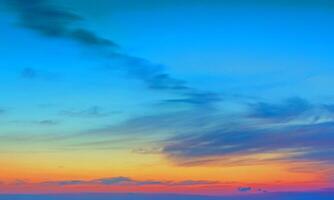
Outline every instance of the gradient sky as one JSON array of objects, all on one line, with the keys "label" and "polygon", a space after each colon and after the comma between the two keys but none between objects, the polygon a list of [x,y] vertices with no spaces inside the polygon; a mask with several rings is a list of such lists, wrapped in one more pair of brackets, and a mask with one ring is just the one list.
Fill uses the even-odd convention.
[{"label": "gradient sky", "polygon": [[261,194],[271,192],[311,192],[332,191],[334,186],[334,3],[328,0],[271,0],[219,0],[159,0],[0,0],[0,193],[109,192],[183,193],[192,194],[219,195]]}]

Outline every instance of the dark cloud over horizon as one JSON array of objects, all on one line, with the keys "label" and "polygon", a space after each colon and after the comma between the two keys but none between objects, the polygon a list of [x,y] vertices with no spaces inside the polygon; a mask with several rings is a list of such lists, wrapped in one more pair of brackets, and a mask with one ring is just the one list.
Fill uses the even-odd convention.
[{"label": "dark cloud over horizon", "polygon": [[[127,177],[123,177],[121,176],[119,177],[103,178],[91,180],[70,180],[54,181],[42,182],[37,184],[44,185],[64,186],[79,185],[107,185],[111,186],[114,185],[122,185],[126,186],[133,185],[139,186],[152,185],[176,186],[184,186],[203,185],[207,185],[216,184],[220,183],[215,181],[193,180],[186,180],[177,182],[173,181],[169,181],[149,180],[137,180]],[[30,183],[25,183],[28,184]]]},{"label": "dark cloud over horizon", "polygon": [[252,188],[250,187],[239,187],[238,190],[240,192],[248,192],[252,190]]}]

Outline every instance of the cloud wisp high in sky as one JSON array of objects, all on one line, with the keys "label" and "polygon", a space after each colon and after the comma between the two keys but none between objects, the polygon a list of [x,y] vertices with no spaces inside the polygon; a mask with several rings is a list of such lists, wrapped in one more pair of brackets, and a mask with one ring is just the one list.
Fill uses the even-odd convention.
[{"label": "cloud wisp high in sky", "polygon": [[35,0],[27,1],[16,0],[12,1],[6,1],[12,9],[18,13],[19,20],[18,25],[38,32],[39,33],[49,37],[61,37],[75,40],[76,42],[81,43],[86,45],[107,46],[116,46],[113,42],[107,39],[102,38],[90,31],[82,28],[73,28],[72,24],[82,19],[81,17],[75,14],[59,8],[54,7],[48,2],[44,0]]},{"label": "cloud wisp high in sky", "polygon": [[[201,92],[194,88],[187,86],[186,81],[177,79],[173,77],[165,71],[162,65],[155,64],[145,59],[117,52],[119,45],[112,41],[99,36],[99,35],[87,29],[75,26],[75,23],[83,19],[84,18],[74,13],[53,5],[49,2],[45,0],[39,0],[27,1],[15,0],[13,1],[7,1],[9,5],[18,16],[18,24],[23,27],[37,32],[47,37],[54,38],[62,38],[71,40],[92,48],[99,48],[110,47],[109,53],[112,59],[116,59],[125,62],[123,66],[124,70],[132,77],[142,80],[146,84],[149,89],[158,90],[174,91],[182,95],[187,96],[183,99],[171,100],[167,102],[178,102],[203,105],[218,101],[219,99],[218,95],[211,92]],[[24,73],[29,76],[34,75],[32,70],[27,71],[27,68]]]},{"label": "cloud wisp high in sky", "polygon": [[[183,1],[79,0],[0,0],[0,82],[0,193],[16,195],[11,197],[19,199],[68,199],[74,197],[80,199],[98,198],[141,199],[217,199],[266,199],[332,199],[334,185],[334,134],[334,88],[334,59],[330,52],[334,52],[334,12],[332,4],[326,1],[203,1],[187,0]],[[108,194],[104,193],[133,193],[133,197],[126,194]],[[36,195],[55,192],[59,195]],[[0,199],[9,197],[1,194]],[[61,193],[74,193],[66,196]]]}]

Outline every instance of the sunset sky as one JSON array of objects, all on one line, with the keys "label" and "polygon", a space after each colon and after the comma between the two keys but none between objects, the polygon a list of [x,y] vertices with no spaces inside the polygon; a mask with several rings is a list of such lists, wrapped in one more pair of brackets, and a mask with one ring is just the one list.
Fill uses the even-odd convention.
[{"label": "sunset sky", "polygon": [[334,191],[334,2],[324,0],[150,0],[0,0],[0,193],[22,194],[95,192],[196,194],[213,196],[226,195],[234,196],[292,192],[296,193]]}]

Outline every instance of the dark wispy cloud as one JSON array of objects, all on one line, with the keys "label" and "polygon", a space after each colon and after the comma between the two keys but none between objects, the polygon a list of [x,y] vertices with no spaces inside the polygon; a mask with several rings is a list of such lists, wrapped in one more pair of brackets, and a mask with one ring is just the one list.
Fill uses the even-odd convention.
[{"label": "dark wispy cloud", "polygon": [[178,91],[189,91],[192,89],[187,86],[185,81],[172,77],[171,75],[165,72],[165,66],[158,64],[153,63],[146,59],[136,57],[117,53],[113,53],[111,57],[113,59],[120,59],[122,63],[125,68],[123,68],[127,73],[130,77],[142,80],[146,84],[149,89],[156,90],[164,90],[177,92]]},{"label": "dark wispy cloud", "polygon": [[10,184],[12,184],[16,186],[19,186],[28,184],[28,182],[24,180],[18,179],[17,179]]},{"label": "dark wispy cloud", "polygon": [[58,78],[57,74],[48,72],[41,70],[29,67],[24,67],[19,73],[19,77],[23,79],[32,80],[38,79],[43,80],[57,80]]},{"label": "dark wispy cloud", "polygon": [[55,181],[51,181],[39,183],[39,184],[44,185],[69,186],[67,185],[111,185],[109,186],[116,185],[134,185],[138,186],[153,185],[177,186],[186,186],[199,185],[203,185],[218,184],[219,182],[214,181],[192,180],[187,180],[178,182],[172,181],[147,180],[137,180],[127,177],[113,177],[111,178],[105,178],[90,180],[71,180]]},{"label": "dark wispy cloud", "polygon": [[63,181],[51,181],[40,183],[42,185],[54,185],[61,186],[74,185],[78,185],[87,184],[88,182],[80,180],[65,180]]},{"label": "dark wispy cloud", "polygon": [[72,117],[104,117],[109,116],[114,114],[118,114],[121,112],[117,111],[105,111],[105,109],[99,106],[92,106],[85,109],[79,110],[75,109],[62,111],[61,114],[66,115]]},{"label": "dark wispy cloud", "polygon": [[[177,164],[184,165],[226,164],[237,165],[264,162],[277,160],[325,163],[334,163],[333,157],[331,156],[334,151],[333,139],[334,125],[333,117],[329,119],[325,109],[319,110],[324,106],[311,103],[301,98],[291,98],[278,105],[268,103],[269,107],[275,107],[275,114],[264,114],[266,109],[253,109],[251,115],[246,112],[236,115],[229,115],[217,110],[203,109],[193,109],[180,112],[172,112],[147,115],[131,118],[121,123],[101,128],[88,131],[89,134],[99,135],[101,137],[113,137],[116,135],[122,137],[139,135],[143,138],[148,138],[148,140],[158,134],[160,139],[155,141],[154,145],[146,146],[144,149],[139,146],[134,147],[134,152],[139,153],[146,153],[163,154]],[[248,158],[257,154],[267,154],[273,152],[273,158]],[[102,144],[105,149],[111,144]],[[258,103],[252,103],[258,108]],[[287,116],[286,119],[282,116]],[[312,120],[316,118],[319,120]]]},{"label": "dark wispy cloud", "polygon": [[334,113],[334,104],[325,104],[324,106],[323,104],[323,108],[328,111],[332,113]]},{"label": "dark wispy cloud", "polygon": [[252,188],[250,187],[239,187],[238,190],[240,192],[248,192],[252,190]]},{"label": "dark wispy cloud", "polygon": [[76,28],[72,25],[76,22],[82,20],[82,17],[72,12],[59,8],[44,0],[31,0],[27,1],[15,0],[8,0],[7,2],[13,10],[17,11],[18,16],[19,20],[18,24],[24,27],[35,31],[49,37],[59,37],[71,39],[75,41],[86,45],[107,46],[116,46],[113,42],[98,36],[94,33],[88,30],[81,28]]},{"label": "dark wispy cloud", "polygon": [[257,192],[267,193],[268,191],[264,189],[260,188],[259,189],[258,187]]},{"label": "dark wispy cloud", "polygon": [[219,94],[211,92],[199,90],[199,89],[188,86],[187,82],[181,79],[175,78],[166,72],[165,66],[153,63],[148,60],[140,58],[122,54],[114,53],[112,58],[116,59],[120,59],[124,61],[122,66],[127,66],[122,70],[125,70],[130,77],[138,79],[143,81],[149,89],[169,92],[175,94],[179,96],[178,98],[170,99],[161,102],[164,103],[181,103],[188,104],[196,106],[202,106],[213,105],[221,100]]},{"label": "dark wispy cloud", "polygon": [[17,120],[9,121],[12,123],[24,125],[34,125],[51,126],[56,125],[60,123],[59,121],[50,119],[44,119],[42,120]]},{"label": "dark wispy cloud", "polygon": [[6,109],[0,108],[0,115],[5,113],[6,111]]},{"label": "dark wispy cloud", "polygon": [[[144,82],[149,89],[167,91],[180,96],[180,99],[173,100],[169,100],[169,102],[179,102],[188,103],[194,105],[206,105],[216,103],[219,99],[218,95],[187,86],[186,81],[173,77],[167,73],[164,66],[150,62],[150,61],[140,58],[117,52],[119,45],[108,39],[101,37],[96,33],[85,28],[76,26],[76,23],[84,18],[68,10],[56,6],[45,0],[33,0],[29,1],[13,0],[7,0],[9,7],[17,13],[19,19],[18,24],[23,27],[37,32],[48,37],[69,39],[89,47],[90,46],[98,47],[102,48],[107,47],[112,47],[107,54],[110,59],[115,61],[116,60],[123,62],[122,70],[126,71],[128,75]],[[25,77],[31,77],[35,76],[35,72],[28,68],[25,71]]]},{"label": "dark wispy cloud", "polygon": [[281,127],[267,128],[255,128],[247,127],[241,128],[240,125],[232,126],[223,126],[209,130],[203,130],[186,134],[182,136],[177,136],[168,141],[163,151],[170,157],[177,160],[177,162],[183,162],[186,160],[195,160],[201,158],[207,159],[211,157],[216,157],[216,160],[232,157],[233,158],[241,156],[264,153],[274,153],[285,152],[285,156],[277,159],[290,160],[299,160],[323,162],[333,163],[334,159],[331,155],[334,151],[334,144],[331,142],[334,138],[332,133],[334,130],[334,122],[326,123],[302,125],[294,125]]},{"label": "dark wispy cloud", "polygon": [[252,104],[249,105],[251,109],[251,117],[254,117],[266,119],[271,119],[288,120],[295,117],[300,115],[312,109],[313,107],[307,100],[297,97],[292,97],[294,98],[289,98],[283,101],[282,103],[276,104],[261,102],[256,103]]},{"label": "dark wispy cloud", "polygon": [[74,30],[70,33],[70,37],[79,42],[88,45],[107,46],[117,46],[115,43],[109,40],[98,36],[94,33],[88,30],[81,28],[77,28],[79,29]]},{"label": "dark wispy cloud", "polygon": [[[87,131],[90,134],[109,135],[139,135],[146,136],[165,133],[174,134],[181,134],[190,130],[194,130],[195,129],[199,130],[204,129],[208,127],[216,125],[218,117],[214,110],[209,112],[206,108],[201,108],[197,109],[193,109],[185,111],[174,112],[170,112],[157,114],[145,115],[131,118],[121,123]],[[220,115],[221,116],[220,121],[224,117]]]},{"label": "dark wispy cloud", "polygon": [[291,97],[284,100],[278,103],[260,102],[248,103],[249,112],[247,117],[250,119],[256,119],[265,120],[270,123],[285,123],[290,121],[303,120],[308,120],[314,123],[324,120],[327,121],[334,121],[334,105],[330,104],[312,103],[305,99],[298,97]]},{"label": "dark wispy cloud", "polygon": [[163,102],[168,103],[180,103],[196,105],[201,106],[205,106],[213,104],[211,103],[219,102],[221,99],[220,95],[216,94],[218,93],[206,92],[198,92],[194,91],[189,93],[188,94],[185,98],[176,99],[172,99],[166,100]]},{"label": "dark wispy cloud", "polygon": [[32,68],[25,68],[21,71],[20,76],[21,77],[27,79],[31,79],[36,78],[37,74],[36,70],[35,70]]},{"label": "dark wispy cloud", "polygon": [[59,123],[58,121],[52,120],[42,120],[38,121],[39,124],[44,125],[55,125]]},{"label": "dark wispy cloud", "polygon": [[104,178],[93,181],[94,182],[95,182],[105,185],[115,185],[122,184],[126,183],[124,184],[129,184],[130,182],[130,184],[134,182],[136,183],[138,182],[131,179],[132,178],[124,177],[114,177],[112,178]]},{"label": "dark wispy cloud", "polygon": [[173,185],[188,186],[187,185],[191,186],[192,185],[202,185],[215,184],[219,184],[219,182],[217,181],[208,181],[198,180],[200,181],[196,180],[185,180],[187,181],[175,182],[174,181]]}]

